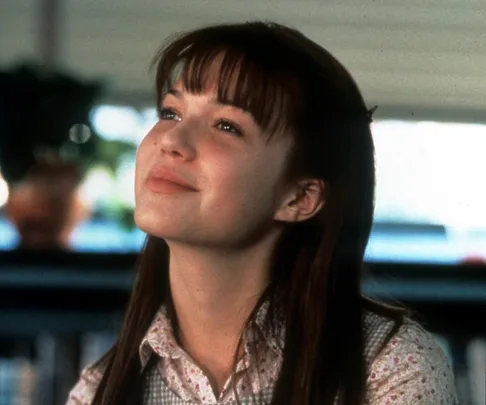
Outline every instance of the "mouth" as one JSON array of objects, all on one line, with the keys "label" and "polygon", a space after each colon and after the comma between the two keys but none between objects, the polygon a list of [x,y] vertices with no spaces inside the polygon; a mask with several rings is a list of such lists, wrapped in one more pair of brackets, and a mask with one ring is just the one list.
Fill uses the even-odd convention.
[{"label": "mouth", "polygon": [[198,191],[192,184],[181,176],[166,168],[162,167],[156,167],[150,171],[149,175],[146,182],[146,187],[152,191],[159,194],[170,194],[184,192],[194,192]]}]

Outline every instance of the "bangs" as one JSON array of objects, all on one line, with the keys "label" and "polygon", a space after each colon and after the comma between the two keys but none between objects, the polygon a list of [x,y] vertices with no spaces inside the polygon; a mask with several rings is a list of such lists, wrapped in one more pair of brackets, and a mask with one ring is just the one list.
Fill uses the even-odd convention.
[{"label": "bangs", "polygon": [[197,31],[181,36],[159,51],[154,61],[156,68],[156,86],[157,102],[159,106],[165,94],[180,80],[185,90],[191,93],[198,94],[205,92],[212,86],[216,87],[218,101],[236,106],[250,113],[258,124],[270,135],[294,127],[299,90],[297,78],[289,68],[292,64],[288,62],[284,49],[277,58],[275,52],[268,52],[268,48],[279,48],[277,38],[268,38],[268,34],[264,35],[246,35],[240,31],[234,33],[231,27],[218,27],[218,31],[210,28]]}]

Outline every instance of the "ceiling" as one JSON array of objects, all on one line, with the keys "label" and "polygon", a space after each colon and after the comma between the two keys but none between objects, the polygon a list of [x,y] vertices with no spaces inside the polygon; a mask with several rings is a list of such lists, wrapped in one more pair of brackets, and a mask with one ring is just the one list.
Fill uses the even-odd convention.
[{"label": "ceiling", "polygon": [[[59,0],[58,60],[61,67],[88,77],[106,79],[109,89],[108,98],[113,102],[128,102],[134,104],[150,103],[152,99],[152,77],[148,69],[153,54],[168,36],[176,32],[216,22],[268,19],[291,25],[299,29],[335,54],[351,72],[360,86],[369,105],[379,104],[377,115],[383,117],[414,118],[486,122],[486,0],[478,0],[212,0]],[[0,0],[0,66],[12,64],[20,58],[39,57],[42,37],[40,20],[42,5],[54,0]]]}]

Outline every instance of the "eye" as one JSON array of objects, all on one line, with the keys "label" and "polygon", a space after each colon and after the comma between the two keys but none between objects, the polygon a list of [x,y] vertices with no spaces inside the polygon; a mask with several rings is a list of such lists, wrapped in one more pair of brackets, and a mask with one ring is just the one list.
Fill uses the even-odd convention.
[{"label": "eye", "polygon": [[242,136],[243,132],[239,126],[227,120],[221,120],[216,124],[216,128],[220,129],[222,131],[234,134],[238,136]]},{"label": "eye", "polygon": [[158,116],[160,120],[173,120],[180,121],[180,118],[177,113],[173,110],[169,108],[161,107],[158,112]]}]

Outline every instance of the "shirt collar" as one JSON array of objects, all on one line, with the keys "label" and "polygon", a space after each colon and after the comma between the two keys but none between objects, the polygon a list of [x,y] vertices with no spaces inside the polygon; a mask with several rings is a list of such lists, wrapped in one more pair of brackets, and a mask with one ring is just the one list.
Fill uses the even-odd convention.
[{"label": "shirt collar", "polygon": [[[139,353],[142,369],[146,366],[153,352],[162,358],[178,359],[184,354],[183,350],[178,344],[165,306],[162,306],[157,312],[139,348]],[[251,324],[244,337],[245,352],[249,353],[251,349],[250,346],[262,337],[269,348],[274,351],[277,355],[282,356],[283,347],[285,335],[285,328],[282,316],[276,316],[273,321],[274,330],[269,330],[265,327],[266,317],[268,316],[269,302],[265,301],[256,314],[255,321]]]}]

